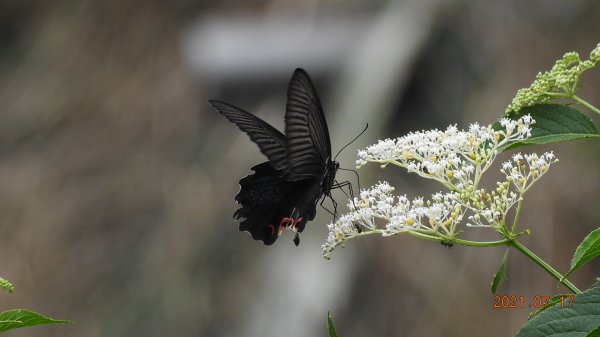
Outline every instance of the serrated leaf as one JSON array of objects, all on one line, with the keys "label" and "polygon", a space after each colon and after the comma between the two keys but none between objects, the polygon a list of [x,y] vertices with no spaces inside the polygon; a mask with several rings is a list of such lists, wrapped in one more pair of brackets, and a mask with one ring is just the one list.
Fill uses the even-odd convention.
[{"label": "serrated leaf", "polygon": [[492,293],[495,295],[497,291],[499,285],[505,275],[505,268],[509,249],[507,249],[502,259],[498,269],[494,276],[491,286]]},{"label": "serrated leaf", "polygon": [[[545,144],[564,141],[586,138],[600,137],[600,133],[590,118],[581,112],[572,107],[567,105],[551,104],[541,104],[523,108],[517,113],[511,113],[508,118],[515,119],[528,114],[537,122],[531,126],[531,137],[523,141],[510,144],[500,149],[502,151],[531,144]],[[492,127],[497,130],[502,128],[497,121]]]},{"label": "serrated leaf", "polygon": [[517,333],[516,337],[582,337],[589,333],[593,332],[600,324],[600,288],[597,287],[589,289],[583,293],[574,296],[573,302],[570,308],[557,305],[546,310],[530,321]]},{"label": "serrated leaf", "polygon": [[2,332],[13,329],[18,328],[39,325],[55,324],[66,323],[72,323],[72,321],[64,320],[57,320],[46,317],[34,312],[28,310],[20,309],[16,309],[12,310],[6,311],[0,313],[0,332]]},{"label": "serrated leaf", "polygon": [[328,327],[329,337],[338,337],[335,327],[333,323],[332,316],[330,312],[328,312],[328,316],[327,323]]},{"label": "serrated leaf", "polygon": [[573,257],[571,263],[570,269],[564,277],[566,277],[578,268],[594,258],[600,255],[600,228],[598,228],[591,232],[580,244],[577,248]]}]

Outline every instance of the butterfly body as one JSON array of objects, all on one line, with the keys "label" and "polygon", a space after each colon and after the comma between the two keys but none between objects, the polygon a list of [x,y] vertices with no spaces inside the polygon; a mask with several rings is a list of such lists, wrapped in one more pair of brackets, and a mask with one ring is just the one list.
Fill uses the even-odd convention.
[{"label": "butterfly body", "polygon": [[257,117],[243,110],[223,102],[211,100],[210,104],[219,112],[250,136],[251,140],[258,145],[261,152],[270,160],[252,167],[254,173],[245,177],[240,180],[240,191],[234,199],[242,206],[233,214],[235,219],[244,219],[240,224],[240,230],[249,232],[255,240],[259,240],[268,245],[273,244],[285,227],[297,233],[294,242],[298,245],[299,241],[298,234],[304,230],[307,222],[313,220],[316,214],[316,202],[329,195],[335,183],[335,174],[340,165],[331,158],[331,148],[328,131],[322,108],[312,82],[304,70],[296,69],[288,89],[288,100],[285,117],[285,135]]}]

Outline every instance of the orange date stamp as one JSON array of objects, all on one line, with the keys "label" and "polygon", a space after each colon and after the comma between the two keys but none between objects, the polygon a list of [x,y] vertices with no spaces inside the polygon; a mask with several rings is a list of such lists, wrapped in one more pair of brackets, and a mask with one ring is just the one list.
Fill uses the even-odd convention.
[{"label": "orange date stamp", "polygon": [[511,295],[505,295],[501,296],[497,295],[494,298],[494,302],[492,306],[493,309],[512,309],[533,308],[538,309],[548,305],[553,300],[560,308],[570,308],[573,302],[574,296],[572,295],[547,296],[539,295],[531,296],[531,297]]}]

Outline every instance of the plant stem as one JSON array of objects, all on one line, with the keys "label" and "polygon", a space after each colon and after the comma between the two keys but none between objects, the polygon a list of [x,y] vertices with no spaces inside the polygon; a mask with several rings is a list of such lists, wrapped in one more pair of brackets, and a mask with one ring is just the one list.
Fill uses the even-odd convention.
[{"label": "plant stem", "polygon": [[520,215],[522,203],[523,203],[522,195],[521,194],[521,198],[518,202],[517,208],[515,216],[511,230],[511,233],[514,233],[516,229]]},{"label": "plant stem", "polygon": [[[482,241],[484,242],[477,241],[473,241],[465,240],[454,238],[448,238],[449,242],[454,244],[473,247],[489,247],[500,246],[509,244],[513,240],[509,239],[505,239],[496,241]],[[443,242],[445,239],[439,236],[434,236],[413,231],[409,231],[405,233],[407,234],[416,237],[432,241]]]},{"label": "plant stem", "polygon": [[515,239],[510,240],[508,244],[514,247],[522,253],[531,259],[556,279],[558,282],[562,284],[571,291],[576,294],[580,294],[581,292],[576,286],[566,279],[564,279],[562,275],[551,266],[541,259],[526,247],[519,242]]},{"label": "plant stem", "polygon": [[[513,239],[506,239],[495,241],[482,241],[484,242],[464,240],[455,238],[448,238],[448,241],[454,244],[473,247],[490,247],[501,246],[510,244]],[[442,242],[444,241],[444,238],[419,232],[413,231],[407,231],[406,234],[423,239],[431,241]],[[358,237],[363,236],[375,234],[381,234],[384,232],[379,229],[373,229],[356,234],[349,238],[349,239]]]},{"label": "plant stem", "polygon": [[[484,242],[464,240],[455,238],[449,239],[449,242],[454,244],[473,247],[490,247],[506,245],[512,246],[535,262],[559,282],[575,294],[580,294],[581,292],[577,287],[568,280],[564,278],[561,274],[531,251],[514,238],[495,241],[484,241]],[[443,242],[444,238],[414,231],[407,231],[406,234],[423,239],[431,241]],[[381,234],[384,232],[379,229],[374,229],[354,235],[352,238],[374,234]],[[520,233],[525,234],[526,232]]]},{"label": "plant stem", "polygon": [[600,115],[600,110],[587,102],[584,100],[573,94],[572,99],[575,101],[579,104],[587,108],[592,111],[598,115]]}]

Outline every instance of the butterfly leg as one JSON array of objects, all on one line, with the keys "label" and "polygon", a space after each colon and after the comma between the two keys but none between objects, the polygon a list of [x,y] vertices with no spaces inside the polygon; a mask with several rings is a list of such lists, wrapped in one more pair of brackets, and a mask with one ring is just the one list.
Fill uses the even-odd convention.
[{"label": "butterfly leg", "polygon": [[[331,189],[336,188],[342,190],[346,197],[348,197],[351,201],[355,209],[356,209],[356,205],[354,203],[354,196],[352,184],[348,181],[343,181],[345,182],[339,183],[336,179]],[[345,190],[344,192],[344,187],[347,187],[348,189],[349,194],[347,194]]]},{"label": "butterfly leg", "polygon": [[[329,213],[334,216],[334,220],[335,218],[335,214],[333,212],[323,205],[324,201],[325,203],[326,198],[324,197],[321,201],[319,205],[320,206],[324,209]],[[335,212],[335,207],[334,210]]]},{"label": "butterfly leg", "polygon": [[[333,221],[335,221],[338,217],[337,213],[337,209],[338,203],[334,200],[330,193],[321,200],[320,206],[333,216]],[[324,202],[327,197],[330,199],[333,205],[333,212],[324,206],[323,205]]]},{"label": "butterfly leg", "polygon": [[329,198],[331,199],[334,209],[334,213],[333,211],[334,219],[333,218],[334,222],[338,216],[337,209],[338,204],[330,195]]},{"label": "butterfly leg", "polygon": [[355,196],[354,196],[352,184],[348,183],[348,187],[350,195],[350,200],[352,200],[353,205],[356,210],[356,206],[354,202]]},{"label": "butterfly leg", "polygon": [[[341,183],[340,183],[336,181],[335,182],[332,188],[334,188],[341,189],[344,194],[351,199],[355,198],[354,197],[353,189],[352,185],[349,181],[345,181]],[[349,195],[344,191],[344,187],[347,187]]]},{"label": "butterfly leg", "polygon": [[358,190],[360,191],[361,190],[360,179],[358,174],[356,170],[347,169],[339,168],[339,170],[348,171],[353,172],[356,177],[357,182],[358,186]]}]

